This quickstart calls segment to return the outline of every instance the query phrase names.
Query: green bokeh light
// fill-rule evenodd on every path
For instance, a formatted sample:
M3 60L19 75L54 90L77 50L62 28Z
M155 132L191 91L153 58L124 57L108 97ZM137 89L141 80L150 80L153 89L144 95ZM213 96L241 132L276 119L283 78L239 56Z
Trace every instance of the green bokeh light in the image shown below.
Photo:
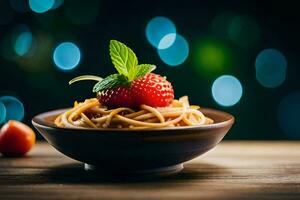
M242 16L237 16L233 18L228 29L228 34L231 40L237 45L241 47L248 47L257 44L260 39L260 35L261 35L260 29L255 19L249 16L244 15Z
M215 16L212 22L212 30L215 35L220 38L225 39L229 39L228 30L230 25L232 21L236 15L232 12L228 11L225 11Z
M232 63L233 61L231 49L221 42L211 39L207 39L199 42L197 48L194 53L194 55L195 65L197 70L200 74L211 75L215 75L223 73L227 71L232 67Z

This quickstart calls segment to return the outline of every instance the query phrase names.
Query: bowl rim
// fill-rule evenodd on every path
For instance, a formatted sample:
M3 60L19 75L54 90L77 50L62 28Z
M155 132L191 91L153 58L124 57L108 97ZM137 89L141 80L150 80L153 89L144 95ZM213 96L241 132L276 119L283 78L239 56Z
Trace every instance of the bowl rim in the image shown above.
M62 130L60 131L66 130L73 131L100 132L110 132L114 133L121 132L158 132L156 131L162 132L166 131L185 130L206 130L225 127L233 124L235 120L234 116L226 112L214 109L208 108L202 108L199 110L206 112L216 113L220 115L224 115L225 120L220 122L207 125L184 126L176 127L154 128L141 129L119 128L69 128L59 127L57 126L53 123L47 122L43 119L47 116L51 116L57 114L59 114L65 111L70 108L63 108L61 109L57 109L41 113L33 117L31 122L35 127L39 127L49 129Z

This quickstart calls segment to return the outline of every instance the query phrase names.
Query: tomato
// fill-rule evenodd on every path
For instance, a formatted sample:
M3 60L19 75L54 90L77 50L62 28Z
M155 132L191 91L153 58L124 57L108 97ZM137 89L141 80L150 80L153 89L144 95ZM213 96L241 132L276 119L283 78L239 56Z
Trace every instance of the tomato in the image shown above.
M20 122L12 120L11 120L3 126L0 131L0 153L1 153L5 156L22 156L24 155L34 146L36 138L34 131L28 126Z

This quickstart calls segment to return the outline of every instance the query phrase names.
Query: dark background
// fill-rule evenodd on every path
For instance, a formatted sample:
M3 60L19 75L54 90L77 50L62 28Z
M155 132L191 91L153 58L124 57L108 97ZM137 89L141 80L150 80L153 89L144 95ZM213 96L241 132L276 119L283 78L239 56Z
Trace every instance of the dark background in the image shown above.
M105 77L114 72L108 52L109 39L116 39L125 43L133 49L142 63L153 63L157 65L156 72L167 76L175 88L175 96L188 95L192 103L207 107L211 107L232 113L236 118L236 123L226 138L231 139L294 139L300 138L299 131L294 135L286 134L285 130L279 128L278 109L279 104L286 95L299 90L300 83L299 78L300 71L299 64L299 12L296 3L285 1L276 2L270 1L242 1L234 0L218 1L214 0L206 1L190 1L186 0L170 1L122 1L110 0L94 1L90 0L78 1L65 0L60 7L41 14L32 12L27 6L23 12L19 12L13 9L11 4L18 1L0 0L0 37L1 52L0 56L0 95L13 95L23 102L25 109L25 115L24 122L29 124L32 117L38 113L57 108L70 106L74 100L81 100L93 96L92 90L93 82L83 82L79 84L68 86L68 81L73 77L84 74L93 74ZM149 21L156 16L164 16L172 20L176 26L178 32L188 41L190 50L187 60L179 66L171 67L165 64L159 57L156 49L149 44L145 35L145 29ZM216 17L225 12L229 12L237 15L250 17L256 24L259 29L259 38L252 45L240 47L229 39L215 33L211 25ZM262 49L273 48L279 50L285 57L287 61L287 70L286 79L280 86L273 88L264 88L255 78L255 61L256 57ZM197 48L200 43L206 40L216 41L230 52L231 58L230 64L219 71L210 73L197 69ZM211 85L218 76L229 73L239 79L243 87L243 94L241 99L237 104L227 107L220 106L213 99L211 93ZM54 48L63 41L72 41L81 49L81 62L76 69L66 72L58 70L52 59ZM16 29L21 24L27 25L32 33L35 41L35 50L32 56L14 56L10 42ZM84 19L85 16L90 20L84 24L78 24L74 19ZM75 7L78 15L71 17L66 14ZM296 120L297 116L291 116L292 120ZM294 104L299 107L296 99Z

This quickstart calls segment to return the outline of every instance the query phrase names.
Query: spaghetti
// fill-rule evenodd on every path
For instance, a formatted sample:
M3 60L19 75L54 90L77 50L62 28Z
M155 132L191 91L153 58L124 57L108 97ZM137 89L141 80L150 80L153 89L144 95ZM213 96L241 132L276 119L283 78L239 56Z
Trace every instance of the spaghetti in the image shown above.
M108 109L99 102L97 98L88 99L81 103L75 102L74 107L58 116L55 120L55 124L59 127L74 128L125 128L136 129L159 128L178 126L187 126L213 124L213 120L207 117L199 110L199 106L189 105L188 96L184 96L177 100L173 100L169 107L160 107L156 108L142 104L139 111L124 107L113 109Z

